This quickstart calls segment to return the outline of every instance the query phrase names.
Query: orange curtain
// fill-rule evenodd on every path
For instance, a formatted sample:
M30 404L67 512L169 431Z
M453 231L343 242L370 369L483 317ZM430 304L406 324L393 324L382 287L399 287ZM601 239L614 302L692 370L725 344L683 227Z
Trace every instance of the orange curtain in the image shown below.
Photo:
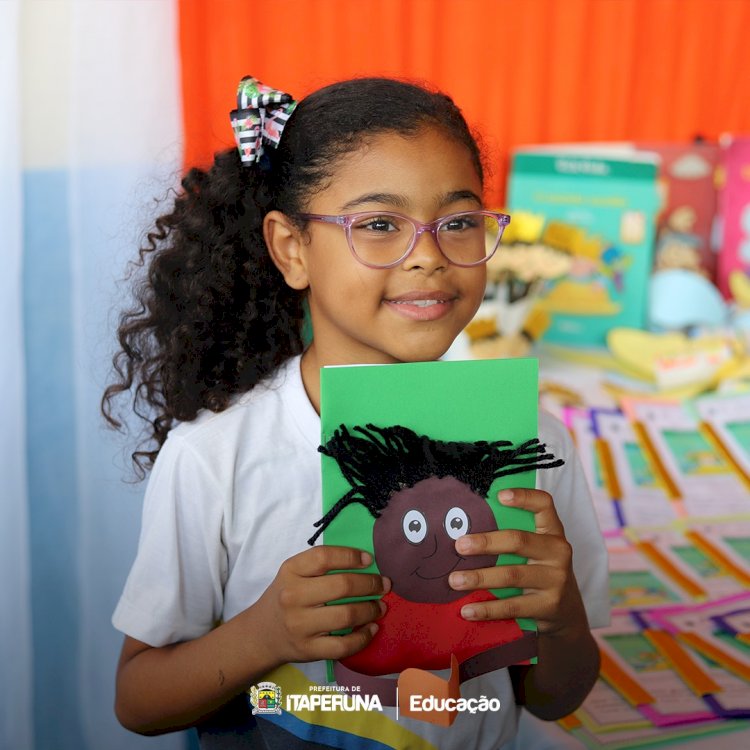
M492 171L487 182L487 205L501 206L510 149L524 143L605 140L684 140L699 135L712 140L726 132L750 134L750 83L744 51L750 32L750 2L743 0L179 0L186 165L208 163L214 151L233 144L228 118L239 79L248 73L299 98L314 89L337 79L365 75L385 75L427 81L450 94L482 137Z

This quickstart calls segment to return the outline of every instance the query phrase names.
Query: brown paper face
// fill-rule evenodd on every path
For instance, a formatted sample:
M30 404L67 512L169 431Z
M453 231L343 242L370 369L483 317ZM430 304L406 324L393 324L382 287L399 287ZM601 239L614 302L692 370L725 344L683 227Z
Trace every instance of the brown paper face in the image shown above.
M486 500L473 492L467 485L451 476L427 478L394 494L372 528L375 557L380 572L391 579L394 593L413 602L446 603L463 597L467 592L453 590L448 583L448 575L454 571L495 566L498 556L486 555L461 557L455 549L455 541L464 534L495 530L497 526L494 516Z

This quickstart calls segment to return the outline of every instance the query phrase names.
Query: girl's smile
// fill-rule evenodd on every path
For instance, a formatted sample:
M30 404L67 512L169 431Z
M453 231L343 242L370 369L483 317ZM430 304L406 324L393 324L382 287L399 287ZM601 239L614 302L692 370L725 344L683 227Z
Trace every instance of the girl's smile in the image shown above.
M413 291L391 298L385 298L384 303L389 306L398 314L414 320L437 320L448 314L456 300L456 295L446 291Z

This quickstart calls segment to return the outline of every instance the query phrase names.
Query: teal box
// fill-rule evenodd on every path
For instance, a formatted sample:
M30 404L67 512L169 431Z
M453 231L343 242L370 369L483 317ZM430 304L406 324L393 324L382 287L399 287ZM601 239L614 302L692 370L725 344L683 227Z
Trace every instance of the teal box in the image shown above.
M572 268L568 275L546 285L538 305L550 314L551 323L543 338L551 343L580 346L605 346L607 332L614 327L645 327L648 284L652 266L656 216L660 203L657 187L658 164L656 159L642 153L606 155L601 151L559 151L551 149L519 150L514 154L509 181L509 212L528 212L542 217L540 242L572 254Z

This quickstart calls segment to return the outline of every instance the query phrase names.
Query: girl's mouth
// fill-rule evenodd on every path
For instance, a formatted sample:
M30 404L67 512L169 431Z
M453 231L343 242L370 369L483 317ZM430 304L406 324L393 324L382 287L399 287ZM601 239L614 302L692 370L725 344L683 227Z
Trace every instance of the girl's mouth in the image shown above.
M436 320L447 314L452 308L456 300L455 296L440 292L433 292L429 293L411 293L390 299L384 299L385 303L398 314L411 320L424 321Z
M401 300L394 300L393 303L396 304L407 304L414 305L418 307L427 307L438 304L442 304L446 301L443 300L429 299L427 300L415 300L411 301Z

